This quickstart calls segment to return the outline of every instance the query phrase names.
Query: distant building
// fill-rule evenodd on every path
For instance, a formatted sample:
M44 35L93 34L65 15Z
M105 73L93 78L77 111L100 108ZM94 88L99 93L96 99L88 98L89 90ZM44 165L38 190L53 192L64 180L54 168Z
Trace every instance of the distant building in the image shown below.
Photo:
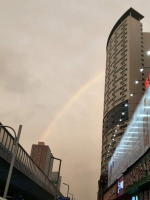
M59 172L52 172L52 173L50 180L54 183L52 184L57 185L58 173ZM58 189L59 190L60 190L61 182L61 178L63 177L59 176Z
M53 159L50 158L53 156L50 149L48 145L44 145L46 144L43 142L38 142L38 144L34 144L32 145L31 154L30 156L43 172L50 178L52 173L53 163Z

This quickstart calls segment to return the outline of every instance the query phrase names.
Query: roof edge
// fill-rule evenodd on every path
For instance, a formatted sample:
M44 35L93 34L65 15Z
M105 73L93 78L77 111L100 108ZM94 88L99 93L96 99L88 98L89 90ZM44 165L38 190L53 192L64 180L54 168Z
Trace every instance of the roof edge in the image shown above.
M111 37L114 32L124 19L125 19L129 16L131 16L137 20L139 21L145 17L142 15L131 7L131 8L128 9L120 18L116 23L112 29L109 35L107 42L107 47L109 42L109 41Z

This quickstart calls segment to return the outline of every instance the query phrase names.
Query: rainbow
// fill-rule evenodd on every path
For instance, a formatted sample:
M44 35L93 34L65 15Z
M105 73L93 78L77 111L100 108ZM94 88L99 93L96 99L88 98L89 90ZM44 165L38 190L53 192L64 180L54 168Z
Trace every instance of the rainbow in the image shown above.
M78 91L73 94L59 111L55 116L53 120L50 123L42 135L40 136L39 141L45 141L47 137L50 133L53 128L57 122L62 116L67 109L77 100L75 99L78 99L81 94L85 92L88 88L98 81L103 77L104 77L105 72L104 70L99 73L93 78L83 85Z

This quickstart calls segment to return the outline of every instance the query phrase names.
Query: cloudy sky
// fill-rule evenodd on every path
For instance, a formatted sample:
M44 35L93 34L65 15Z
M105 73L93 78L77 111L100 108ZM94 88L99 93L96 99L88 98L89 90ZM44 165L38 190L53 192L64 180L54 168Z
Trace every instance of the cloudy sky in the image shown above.
M62 159L62 166L61 171L62 181L70 185L70 193L74 194L74 198L77 200L89 199L96 200L98 187L97 183L100 175L101 145L101 137L103 106L104 78L105 71L106 43L110 32L116 22L126 10L132 7L146 17L142 20L144 31L150 31L150 0L128 0L124 1L118 0L0 0L0 93L1 97L0 106L0 121L5 125L12 126L16 131L21 123L23 126L20 143L30 155L31 145L43 141L49 146L54 156ZM66 196L67 187L63 184L60 191ZM58 170L58 163L55 163L54 169Z

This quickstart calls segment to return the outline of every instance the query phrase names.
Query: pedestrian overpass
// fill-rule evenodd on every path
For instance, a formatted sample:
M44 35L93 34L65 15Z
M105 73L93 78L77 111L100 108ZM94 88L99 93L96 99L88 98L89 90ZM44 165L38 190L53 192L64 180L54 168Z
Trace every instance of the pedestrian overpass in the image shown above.
M54 200L54 199L56 192L56 187L44 173L36 164L27 153L19 143L18 148L18 150L12 174L8 192L8 196L13 196L13 199L20 199L22 195L22 199L28 200L32 199L37 200ZM14 147L14 138L9 132L6 128L1 127L0 130L0 196L4 195L3 194L7 178L13 151ZM59 190L58 192L58 196L63 196L60 192Z

